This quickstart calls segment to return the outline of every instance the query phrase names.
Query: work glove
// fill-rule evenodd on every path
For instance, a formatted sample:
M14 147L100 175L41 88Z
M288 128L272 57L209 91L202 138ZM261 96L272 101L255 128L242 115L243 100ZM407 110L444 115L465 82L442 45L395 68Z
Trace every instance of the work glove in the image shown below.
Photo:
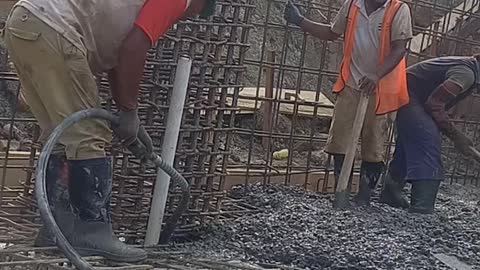
M289 0L286 5L284 13L284 19L289 23L296 24L294 25L300 26L301 22L305 19L304 18L301 14L298 8Z
M151 138L148 134L143 126L140 126L139 129L138 136L138 140L137 140L133 143L125 147L136 157L143 160L150 160L155 157L151 154L153 154L153 143Z
M124 146L128 148L132 145L137 144L137 138L145 147L146 154L152 153L153 149L153 145L152 140L148 134L142 126L140 126L140 121L138 115L138 109L128 111L120 111L118 114L119 121L118 125L114 127L114 133L118 136L120 141Z
M123 145L127 146L132 144L137 138L140 125L140 121L137 113L137 109L128 111L124 111L120 110L118 114L119 120L118 124L114 130L120 141Z

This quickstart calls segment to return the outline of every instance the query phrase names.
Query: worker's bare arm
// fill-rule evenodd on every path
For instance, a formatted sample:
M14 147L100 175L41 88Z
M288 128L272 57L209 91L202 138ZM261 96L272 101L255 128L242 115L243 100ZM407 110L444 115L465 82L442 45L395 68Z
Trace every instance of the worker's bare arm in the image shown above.
M285 8L284 17L287 22L298 26L304 31L314 36L323 40L334 40L338 39L341 35L336 33L332 30L333 27L329 24L319 23L312 21L306 18L302 15L297 7L289 0ZM345 20L341 21L338 24L337 28L345 27L346 24L346 17L344 16L340 15L336 17L345 18Z
M396 40L391 42L391 49L389 54L384 60L383 64L379 65L377 70L373 76L371 77L366 76L361 79L359 83L361 89L368 95L375 93L376 86L381 79L392 71L400 62L405 56L407 51L406 47L409 40Z
M379 65L378 69L376 73L376 78L377 76L378 80L382 78L391 72L400 62L405 56L407 52L407 46L408 40L398 40L391 42L391 48L390 53L385 59L383 63L384 64Z
M119 110L119 116L122 124L115 128L115 132L123 142L127 145L131 144L136 140L138 131L140 126L140 122L137 113L137 96L139 92L139 87L143 73L145 61L148 49L151 47L151 39L139 28L135 24L121 45L119 52L119 58L117 66L109 72L109 80L111 84L112 95ZM148 141L141 141L145 144ZM152 146L147 147L151 149Z
M385 59L382 65L379 66L376 73L376 78L381 79L392 71L400 62L405 56L407 52L407 45L408 41L412 39L413 34L412 29L412 22L411 13L409 8L407 4L402 4L394 18L392 22L391 29L391 36L390 53Z
M407 4L402 4L392 21L390 37L391 37L390 52L385 58L382 64L378 66L377 70L369 77L364 77L360 82L361 89L365 91L366 94L371 94L375 92L378 81L391 72L400 62L407 52L406 48L408 41L413 37L411 12ZM338 25L342 26L346 23L342 16L336 16L339 17L334 26ZM334 31L338 32L337 27L333 27ZM339 29L343 29L340 26Z
M112 95L118 107L122 110L129 111L137 108L137 97L139 90L139 86L142 76L147 53L152 44L150 38L138 27L135 24L134 26L120 47L118 64L111 73L111 81L113 82Z
M330 40L330 41L338 39L341 35L338 34L332 31L331 25L327 24L320 23L314 22L305 18L300 24L301 29L306 32L320 39L325 40Z

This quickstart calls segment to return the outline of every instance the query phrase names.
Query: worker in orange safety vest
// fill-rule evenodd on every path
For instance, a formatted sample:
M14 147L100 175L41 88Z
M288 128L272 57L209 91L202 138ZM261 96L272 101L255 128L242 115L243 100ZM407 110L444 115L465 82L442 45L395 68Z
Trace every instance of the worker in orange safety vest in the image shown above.
M304 31L323 40L335 40L343 35L345 40L344 45L344 55L339 77L332 89L337 96L335 104L333 119L325 151L334 156L334 173L338 180L351 134L356 111L361 95L365 94L370 96L361 136L361 155L362 159L359 191L354 200L355 204L361 206L369 205L372 192L378 181L384 169L384 144L387 134L387 122L389 113L396 111L409 102L406 78L406 66L405 59L407 42L412 38L412 22L410 10L407 4L397 0L347 0L342 6L332 24L326 24L314 22L302 16L298 8L289 1L286 6L284 16L287 22L297 25Z

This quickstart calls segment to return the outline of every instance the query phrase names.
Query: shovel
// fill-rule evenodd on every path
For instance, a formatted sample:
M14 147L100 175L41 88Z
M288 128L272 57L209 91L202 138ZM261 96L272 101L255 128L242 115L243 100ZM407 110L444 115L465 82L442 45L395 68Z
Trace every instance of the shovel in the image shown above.
M350 207L349 198L350 191L348 189L348 184L352 170L356 149L363 125L366 113L369 97L362 94L357 107L355 119L353 124L351 140L349 142L346 153L342 168L338 182L337 187L335 194L335 198L333 203L333 207L337 209L345 209Z

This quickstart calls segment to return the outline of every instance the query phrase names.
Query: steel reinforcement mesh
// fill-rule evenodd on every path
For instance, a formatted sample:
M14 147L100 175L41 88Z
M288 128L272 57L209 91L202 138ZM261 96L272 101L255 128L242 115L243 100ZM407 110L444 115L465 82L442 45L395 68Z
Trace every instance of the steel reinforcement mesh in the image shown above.
M222 187L229 153L229 141L232 135L236 109L235 98L227 100L227 95L237 95L242 85L242 77L247 67L244 62L245 53L248 48L248 34L252 26L250 22L255 5L253 0L218 1L216 15L207 20L195 19L180 22L149 52L139 96L139 114L142 123L152 138L157 152L161 152L177 61L181 55L187 55L193 60L175 162L175 166L192 185L192 194L189 208L182 218L176 236L182 236L208 221L234 217L253 210L250 206L228 198ZM2 81L12 94L13 104L1 120L6 139L3 159L1 205L2 217L6 216L13 222L25 223L36 228L39 221L33 197L34 168L41 146L37 141L39 130L28 111L20 113L17 105L22 102L21 91L12 66L2 72ZM135 243L144 238L156 174L155 168L136 159L114 141L107 149L114 157L114 180L112 204L115 227L128 242ZM99 74L97 80L104 107L115 112L115 105L110 98L107 79ZM180 194L172 188L167 203L167 219L176 205ZM17 142L22 145L23 149L11 147ZM4 66L8 67L8 57L4 55ZM12 164L19 159L23 160L17 164Z
M141 88L140 115L142 122L152 137L158 153L162 144L177 60L184 53L194 60L175 163L175 167L192 183L192 202L177 232L177 236L190 235L198 225L214 220L232 218L254 209L240 201L227 198L225 190L236 184L259 182L279 182L289 184L301 184L310 189L327 193L333 192L335 184L331 175L331 158L323 152L333 111L331 88L336 77L342 56L342 41L322 42L292 26L287 26L282 18L285 1L269 0L233 0L220 1L216 16L208 21L190 20L177 24L149 55ZM34 180L32 176L41 146L37 141L39 132L34 120L22 98L22 93L14 69L10 66L6 52L2 50L1 94L0 107L2 174L0 186L0 216L5 237L0 242L21 243L31 240L40 222L32 196ZM409 2L415 27L415 36L410 45L409 63L441 55L470 55L480 51L479 1L467 0L423 0ZM153 168L135 159L114 142L108 149L115 158L115 173L113 205L115 229L131 243L140 243L144 236L156 172ZM444 148L445 164L450 181L478 185L479 166L465 159L455 151L449 141L445 139ZM459 126L478 144L478 97L474 95L451 112ZM316 1L294 1L308 17L323 22L331 22L343 0ZM104 77L98 76L98 85L106 108L116 110L108 94L108 83ZM394 146L394 131L390 122L389 140L385 145L387 163ZM176 204L179 194L173 190L169 196L167 209L171 210Z
M247 52L246 62L249 66L245 79L246 89L240 92L239 103L242 110L252 113L237 114L235 135L239 142L235 146L239 151L232 153L231 167L234 175L242 176L243 183L251 183L259 181L303 185L309 189L321 192L332 193L335 187L335 182L332 176L332 158L322 151L327 139L335 97L331 92L332 86L336 79L342 58L343 40L331 42L322 41L302 31L296 26L286 24L283 19L284 1L257 1L257 8L252 22L255 28L250 35L251 49ZM414 27L414 36L409 44L408 65L433 57L447 55L472 55L480 52L480 1L446 0L421 0L419 1L406 1L411 10ZM443 152L448 181L478 184L479 167L475 162L464 158L454 150L450 142L445 139ZM460 103L450 113L460 128L478 145L477 129L478 125L478 96L473 96ZM318 22L329 23L333 20L344 1L338 0L298 0L294 2L307 17ZM385 145L385 162L388 163L394 150L394 115L391 115L388 127L389 138ZM359 168L360 146L357 152L356 172ZM357 187L354 178L353 191ZM288 150L288 154L280 155Z

